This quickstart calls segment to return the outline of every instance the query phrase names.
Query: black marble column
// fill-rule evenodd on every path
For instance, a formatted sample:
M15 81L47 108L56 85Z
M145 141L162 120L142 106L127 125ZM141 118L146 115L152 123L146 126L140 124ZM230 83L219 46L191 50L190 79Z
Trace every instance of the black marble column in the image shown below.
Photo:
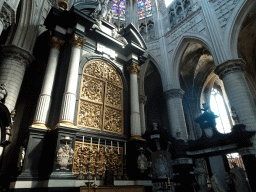
M252 155L243 155L242 158L246 171L247 176L249 180L250 188L251 186L251 191L256 191L255 173L256 171L256 159L255 155L251 154Z
M173 168L174 178L175 188L175 192L185 192L183 191L189 192L193 192L194 190L193 182L194 180L194 175L193 162L192 158L190 158L184 157L186 158L178 158L173 161Z
M56 139L56 145L54 154L53 171L50 176L50 179L76 179L76 177L72 172L72 164L67 166L67 169L60 169L60 165L57 162L57 158L58 150L67 143L73 150L74 152L75 147L76 133L76 129L72 128L59 126L55 131ZM69 136L69 140L65 139Z

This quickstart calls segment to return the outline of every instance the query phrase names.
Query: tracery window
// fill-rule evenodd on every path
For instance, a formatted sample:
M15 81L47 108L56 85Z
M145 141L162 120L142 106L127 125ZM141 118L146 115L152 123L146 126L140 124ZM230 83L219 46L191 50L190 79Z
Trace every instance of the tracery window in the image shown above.
M231 125L226 108L223 98L220 92L215 88L214 87L211 91L210 103L211 109L215 114L219 116L220 117L216 118L216 126L217 130L221 133L227 133L231 132Z
M152 4L151 0L138 0L137 3L138 12L139 20L141 20L147 17L151 17L152 15Z
M115 69L115 68L105 61L96 59L88 62L84 67L81 82L80 94L78 114L77 119L77 124L82 127L121 134L123 134L123 84L120 76Z

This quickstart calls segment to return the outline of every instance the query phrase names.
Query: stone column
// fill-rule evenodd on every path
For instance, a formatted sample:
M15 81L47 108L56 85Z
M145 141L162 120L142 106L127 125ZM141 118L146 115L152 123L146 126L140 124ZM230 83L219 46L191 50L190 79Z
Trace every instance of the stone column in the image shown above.
M140 112L141 128L141 133L142 135L145 134L146 130L145 113L144 107L147 100L147 97L142 95L140 95Z
M78 74L80 58L80 52L82 47L85 42L85 39L75 34L70 41L72 48L71 52L69 68L67 78L65 90L62 103L59 125L67 126L72 127L74 126L73 122L75 109L76 95L77 86L78 82Z
M182 98L184 93L184 91L180 89L170 89L172 90L165 91L164 94L167 104L167 108L171 130L170 130L173 137L186 141L188 140L188 136L186 126L185 119L182 102Z
M16 46L12 45L3 45L2 48L3 55L0 67L0 84L6 84L6 87L8 94L5 100L5 104L9 110L10 111L12 111L15 107L17 99L23 79L26 67L32 62L34 58L33 57L29 52Z
M254 101L251 94L243 71L245 70L245 62L241 59L237 59L235 60L231 60L227 61L220 65L216 67L215 72L222 80L230 103L231 107L233 107L236 112L239 119L239 123L246 125L246 130L251 131L256 131L256 110ZM256 136L253 136L251 140L252 144L252 147L248 147L243 149L240 149L239 152L243 159L246 169L247 175L253 192L256 190L256 185L254 181L254 177L256 169L256 160L255 156L256 152Z
M129 67L128 65L128 70L130 74L130 90L131 108L131 140L133 139L140 140L141 138L141 130L139 105L138 83L138 73L140 69L140 65L139 67L136 63L132 63Z
M52 91L56 72L58 61L60 50L60 46L64 44L64 41L59 39L56 37L52 37L51 42L51 49L49 57L45 75L42 87L37 106L33 124L32 125L33 127L37 127L47 129L46 124L45 126L46 122L47 119L50 106L51 98Z

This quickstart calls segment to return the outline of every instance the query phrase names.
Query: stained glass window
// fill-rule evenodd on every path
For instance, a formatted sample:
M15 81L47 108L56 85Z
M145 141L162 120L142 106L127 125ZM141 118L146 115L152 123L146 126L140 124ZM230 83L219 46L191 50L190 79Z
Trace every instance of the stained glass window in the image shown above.
M152 4L151 0L138 0L137 2L138 12L139 20L141 20L145 18L146 17L151 17L152 15Z
M126 5L125 0L112 0L112 5L113 15L113 19L117 19L117 20L119 19L124 21L125 19L125 13L126 9L125 11Z

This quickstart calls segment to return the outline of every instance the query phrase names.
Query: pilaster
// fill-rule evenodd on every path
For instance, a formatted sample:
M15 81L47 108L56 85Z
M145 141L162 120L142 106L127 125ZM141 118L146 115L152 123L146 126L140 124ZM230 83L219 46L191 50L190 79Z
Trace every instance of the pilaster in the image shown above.
M182 99L184 92L182 89L171 89L169 90L164 92L164 95L166 99L167 105L167 109L169 117L169 121L171 129L170 132L173 134L171 135L177 139L181 139L185 141L187 141L188 137L186 126L185 119L182 102Z
M0 84L6 84L6 88L8 92L8 94L6 98L5 103L10 112L11 111L15 108L15 106L20 89L24 76L26 68L34 59L34 57L27 51L16 46L12 45L2 45L2 50L3 54L2 59L2 63L0 67Z

